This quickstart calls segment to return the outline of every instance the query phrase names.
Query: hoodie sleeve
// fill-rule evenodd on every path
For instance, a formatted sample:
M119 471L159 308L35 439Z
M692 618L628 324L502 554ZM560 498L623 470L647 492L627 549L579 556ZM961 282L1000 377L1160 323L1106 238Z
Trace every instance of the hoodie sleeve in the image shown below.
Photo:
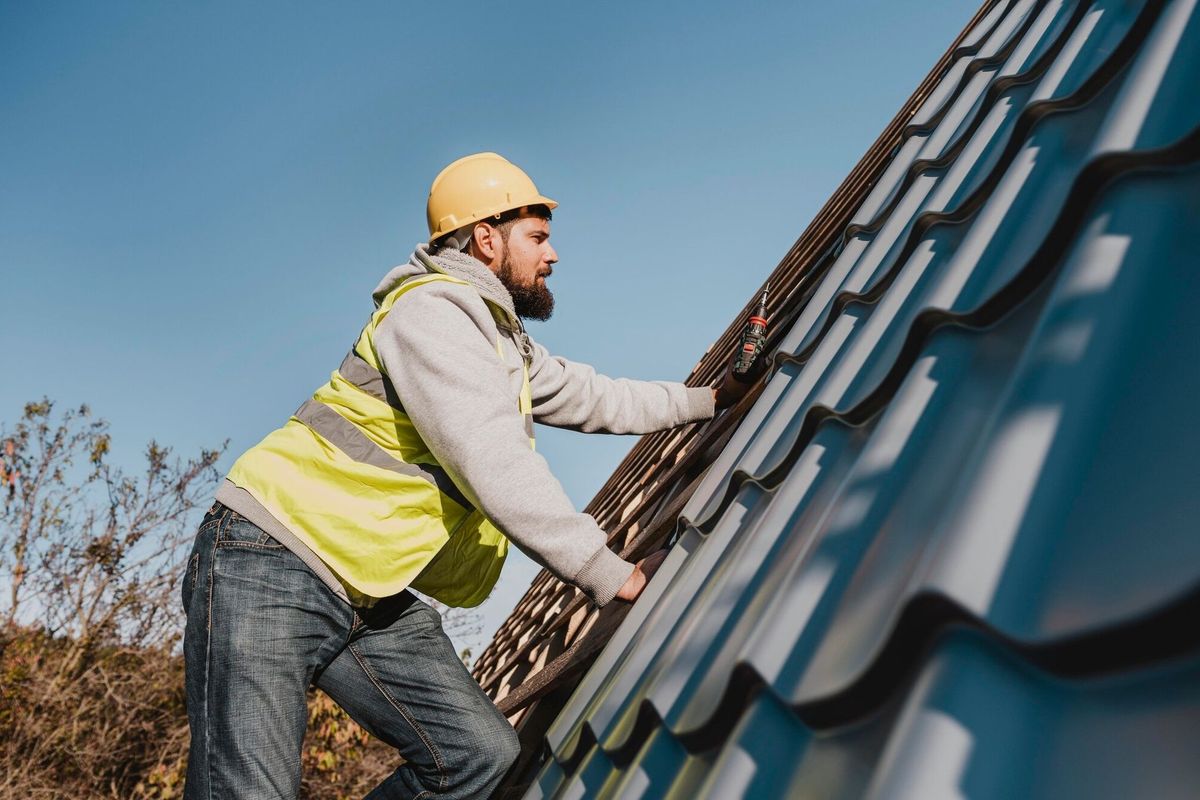
M711 387L690 387L678 382L636 380L624 378L612 378L599 374L589 365L550 355L545 347L533 341L533 355L530 373L534 417L539 423L591 433L644 434L677 426L691 421L708 419L714 416L714 399Z
M404 294L376 329L374 336L375 350L410 419L432 454L466 496L518 547L562 580L576 585L600 607L610 601L632 573L634 567L607 548L606 535L591 516L577 512L543 457L530 448L515 398L511 396L507 373L494 348L495 324L483 301L469 287L437 281Z

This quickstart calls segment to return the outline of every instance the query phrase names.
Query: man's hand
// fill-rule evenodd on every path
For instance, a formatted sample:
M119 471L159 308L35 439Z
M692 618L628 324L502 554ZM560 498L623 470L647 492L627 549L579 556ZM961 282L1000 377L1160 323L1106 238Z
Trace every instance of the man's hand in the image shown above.
M632 602L642 593L649 580L654 574L667 556L668 550L662 549L644 558L637 563L633 572L616 595L617 599Z
M735 404L743 398L753 386L753 381L744 383L737 380L733 377L731 369L727 369L723 374L719 383L713 387L713 393L715 405L718 410L726 408Z

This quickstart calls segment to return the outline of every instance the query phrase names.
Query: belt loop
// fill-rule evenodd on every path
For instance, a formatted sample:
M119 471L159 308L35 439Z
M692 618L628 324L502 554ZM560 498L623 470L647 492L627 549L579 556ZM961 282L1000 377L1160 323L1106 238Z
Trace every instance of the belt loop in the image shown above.
M223 535L228 528L229 520L232 510L225 504L221 502L220 516L220 520L217 527L216 534L217 541L223 539Z

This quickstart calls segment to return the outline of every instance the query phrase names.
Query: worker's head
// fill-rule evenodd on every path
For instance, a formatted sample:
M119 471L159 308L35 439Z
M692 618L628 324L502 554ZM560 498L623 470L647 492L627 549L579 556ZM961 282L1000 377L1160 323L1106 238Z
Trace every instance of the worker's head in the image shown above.
M449 247L467 252L488 266L512 293L517 315L532 319L548 319L553 309L553 297L544 283L558 257L549 243L551 211L558 203L541 195L532 181L522 170L495 153L479 153L453 162L438 175L431 187L427 207L430 241L434 248Z
M480 221L473 225L465 250L492 270L508 290L512 297L516 313L523 318L539 320L550 319L555 299L545 283L552 271L552 265L557 262L557 254L550 243L551 210L543 205L534 205L512 210L492 219Z

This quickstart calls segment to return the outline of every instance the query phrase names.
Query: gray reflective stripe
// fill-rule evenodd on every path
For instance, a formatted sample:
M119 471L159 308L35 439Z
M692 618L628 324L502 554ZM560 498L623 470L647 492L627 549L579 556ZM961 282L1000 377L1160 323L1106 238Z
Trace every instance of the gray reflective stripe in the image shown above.
M352 349L344 359L338 369L339 374L367 394L388 404L394 409L402 412L403 408L396 392L390 381L383 373L373 367Z
M534 436L533 420L532 415L527 414L523 415L524 421L525 431L528 437L533 440Z
M351 422L323 403L309 399L293 415L356 462L427 480L465 509L473 511L473 506L440 466L428 464L411 464L396 459L381 448Z

